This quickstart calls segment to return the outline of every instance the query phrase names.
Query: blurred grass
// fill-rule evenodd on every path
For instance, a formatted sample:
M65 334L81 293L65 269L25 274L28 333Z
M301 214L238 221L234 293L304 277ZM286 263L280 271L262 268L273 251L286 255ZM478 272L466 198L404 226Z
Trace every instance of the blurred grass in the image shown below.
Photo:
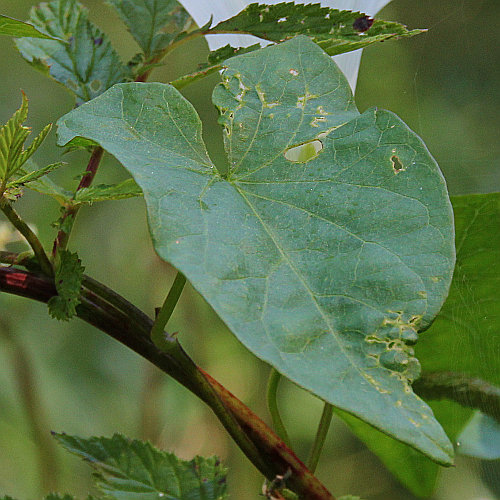
M500 121L500 34L495 25L500 16L500 3L496 0L420 0L395 0L378 16L429 29L429 33L410 39L382 44L364 51L356 100L361 111L374 105L394 111L420 134L443 169L451 194L500 190L500 143L498 136ZM9 296L0 296L1 315L28 353L35 375L35 388L43 404L49 429L88 436L121 432L129 436L147 439L188 459L195 454L219 454L230 467L229 487L233 498L254 500L260 491L261 477L227 438L215 418L195 397L130 351L76 319L68 324L51 321L44 306ZM89 274L112 287L150 314L163 300L175 271L155 256L148 236L144 207L141 199L97 204L81 211L70 246L78 250ZM197 293L188 286L170 326L196 361L267 420L264 392L268 368L242 348ZM0 337L0 493L23 499L41 496L35 443L13 373L12 346ZM317 473L335 494L354 493L371 500L409 500L413 498L383 468L378 460L339 422L334 422ZM0 37L0 122L4 122L20 104L22 87L30 99L30 124L36 133L46 122L54 122L74 105L71 97L64 89L30 68L17 54L9 37ZM498 490L498 466L460 457L457 468L444 471L435 500L496 498L487 488ZM299 455L306 458L321 410L322 403L286 381L281 387L283 415ZM223 162L221 134L209 95L219 77L214 75L185 89L184 94L196 107L204 123L204 136L215 162ZM110 36L125 61L135 53L137 47L116 16L101 0L86 1L92 17ZM41 239L49 246L55 234L49 224L59 216L56 203L29 192L18 205L20 212L38 226ZM164 66L154 71L153 79L164 82L194 69L207 53L204 41L195 41L183 51L175 51ZM74 458L58 452L62 473L57 479L59 491L84 496L89 492L90 472ZM75 184L73 178L85 167L87 154L75 153L64 156L69 165L56 173L57 180L68 187ZM31 0L3 0L0 12L21 19L27 18ZM110 157L103 164L95 182L112 182L127 175ZM44 165L60 157L53 132L34 160Z

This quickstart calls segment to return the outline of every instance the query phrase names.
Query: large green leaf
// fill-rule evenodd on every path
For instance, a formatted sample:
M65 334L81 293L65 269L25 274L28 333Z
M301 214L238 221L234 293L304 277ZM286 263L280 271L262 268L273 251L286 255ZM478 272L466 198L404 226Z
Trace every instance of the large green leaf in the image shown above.
M162 1L154 0L108 0L108 3L115 7L131 33L143 51L147 59L169 44L178 33L186 30L190 27L192 20L189 15L179 2L175 0L166 0Z
M499 354L500 350L500 268L497 264L500 260L500 193L458 196L452 198L455 217L457 252L456 268L448 298L438 316L430 328L421 335L416 351L424 370L431 372L442 371L462 372L500 386ZM432 494L439 468L423 456L350 418L346 420L357 435L362 438L396 476L415 494L426 497ZM430 402L438 418L452 440L463 441L465 453L481 456L494 456L496 446L500 440L499 428L489 419L476 417L469 425L465 438L459 437L460 431L472 416L473 410L462 408L451 401Z
M103 92L117 82L125 81L130 75L129 69L122 62L105 34L88 20L88 11L77 0L57 0L31 8L30 21L38 28L67 42L31 38L23 38L16 41L17 46L24 58L36 68L48 74L75 94L79 102L90 100Z
M109 498L120 500L156 500L162 498L173 500L218 500L226 497L226 469L216 457L205 458L198 456L189 461L180 460L173 454L158 450L149 443L129 439L117 434L111 438L95 437L87 439L61 434L54 434L55 438L69 451L89 462L95 471L94 477L100 490Z
M451 445L426 404L412 393L410 382L420 371L411 346L417 339L417 329L428 325L442 305L450 283L454 260L452 212L441 172L420 139L392 113L372 109L360 115L354 105L347 81L330 57L305 36L229 60L222 84L214 91L214 102L222 112L229 162L229 175L223 178L209 159L201 137L201 123L193 107L171 86L159 84L119 84L100 97L63 117L59 122L59 144L66 144L79 135L94 140L119 159L143 190L147 204L151 232L157 252L184 273L236 335L254 353L274 366L278 371L325 400L349 412L444 463L450 463Z
M229 33L239 33L250 34L269 41L282 42L300 34L308 35L330 55L334 55L362 48L372 44L394 38L413 36L424 31L420 29L410 30L398 23L371 19L363 13L322 7L319 3L301 4L295 4L291 2L285 2L273 5L253 3L249 5L237 15L206 30L206 34ZM213 55L212 60L217 56Z
M48 39L53 39L51 40L58 39L48 35L38 30L32 25L9 17L4 15L0 15L0 35L4 35L16 37L30 37Z

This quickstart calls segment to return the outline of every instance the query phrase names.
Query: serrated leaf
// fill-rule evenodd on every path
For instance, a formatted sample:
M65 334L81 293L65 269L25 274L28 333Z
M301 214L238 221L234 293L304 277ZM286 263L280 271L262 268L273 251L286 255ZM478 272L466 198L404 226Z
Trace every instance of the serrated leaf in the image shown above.
M56 268L54 281L58 295L51 298L48 303L49 311L50 315L55 319L67 321L76 315L76 307L80 302L80 292L84 269L77 254L64 250L59 253L59 263Z
M5 35L15 37L27 37L47 39L55 40L59 40L59 38L51 36L38 30L32 25L28 23L17 20L4 15L0 15L0 35Z
M73 193L66 190L52 181L50 178L45 175L34 180L32 180L25 186L28 188L39 193L48 195L55 199L59 204L64 205L72 200ZM27 164L29 169L23 168L18 172L28 176L44 170L39 168L32 160L28 160ZM48 169L54 166L63 165L61 164L55 163L44 168ZM21 177L16 180L19 181L23 178Z
M180 32L187 30L191 25L193 21L180 3L175 0L165 0L161 2L157 0L108 0L108 3L116 9L136 41L143 51L147 59L170 44L174 37Z
M103 184L81 189L77 191L73 201L79 203L92 203L101 201L125 199L128 198L142 196L142 192L140 188L133 179L128 179L118 184L112 185L107 185Z
M228 177L222 177L210 160L201 137L201 123L193 107L172 87L160 84L119 84L104 95L59 119L59 144L66 144L78 135L93 139L117 158L131 172L146 197L151 234L158 254L183 272L235 334L254 353L302 387L444 463L449 463L453 448L426 404L412 393L410 383L420 370L410 345L417 339L416 330L429 324L442 305L450 284L454 261L452 213L442 174L420 139L392 113L371 109L360 115L354 105L347 81L330 57L305 36L229 60L223 83L214 90L214 102L222 112L229 163ZM303 145L312 145L314 153L305 161L294 159Z
M31 132L31 128L23 126L28 114L28 100L23 92L22 99L22 105L13 115L5 125L0 128L0 177L5 185L8 179L17 173L20 168L24 165L39 147L51 129L51 124L47 125L26 150L24 150L24 144Z
M23 174L13 181L7 183L7 188L14 188L26 185L30 183L38 180L49 173L59 168L65 164L62 162L56 162L58 163L50 164L43 168L28 172L23 172Z
M257 44L251 45L247 47L243 47L235 48L230 45L229 44L214 51L211 51L208 56L208 65L210 66L219 64L232 57L257 50L261 48L261 46L258 42Z
M456 196L451 198L454 210L457 248L457 258L455 271L448 297L441 311L430 328L422 334L415 350L424 370L431 372L442 371L462 372L485 380L493 384L500 385L500 374L498 356L500 349L500 299L497 292L500 288L500 266L492 264L500 261L500 193L479 195ZM351 428L381 459L396 477L414 494L426 497L432 494L438 473L438 467L423 456L358 423L350 421ZM473 414L473 410L462 408L452 402L441 401L429 403L452 441L463 441L458 436Z
M205 458L198 456L189 461L180 460L173 454L158 450L149 443L128 439L116 433L112 438L96 437L86 439L60 434L53 434L57 441L69 451L86 460L93 467L98 486L105 495L118 500L151 500L166 497L172 500L216 500L226 498L226 469L216 457Z
M76 95L78 102L90 100L103 92L114 84L128 79L131 74L129 68L124 65L112 47L108 37L88 19L88 10L75 0L57 0L31 8L30 20L34 25L50 34L63 40L68 43L51 40L30 39L26 38L17 40L16 44L23 57L37 69L48 74Z
M370 44L394 38L413 36L424 31L419 29L410 31L404 26L398 23L378 20L372 20L362 13L323 7L318 3L314 4L295 4L291 2L285 2L274 5L252 3L235 16L209 29L205 34L232 33L250 34L269 41L282 42L300 34L308 35L330 55L335 55L365 47Z

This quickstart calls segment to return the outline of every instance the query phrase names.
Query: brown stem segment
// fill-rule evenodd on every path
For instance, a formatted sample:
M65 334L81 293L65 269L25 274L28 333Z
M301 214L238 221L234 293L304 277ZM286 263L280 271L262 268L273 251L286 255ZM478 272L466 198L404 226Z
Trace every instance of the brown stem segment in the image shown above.
M77 308L77 313L80 318L101 330L132 349L178 381L208 404L239 446L261 472L271 481L278 475L291 475L287 482L287 487L296 492L302 500L335 500L331 494L272 430L254 413L208 374L194 364L173 337L165 337L171 339L172 349L167 352L160 351L152 342L149 336L153 321L123 298L90 278L85 278L82 289L81 303ZM0 267L0 291L22 296L46 303L56 292L54 285L49 279L40 275L9 267Z

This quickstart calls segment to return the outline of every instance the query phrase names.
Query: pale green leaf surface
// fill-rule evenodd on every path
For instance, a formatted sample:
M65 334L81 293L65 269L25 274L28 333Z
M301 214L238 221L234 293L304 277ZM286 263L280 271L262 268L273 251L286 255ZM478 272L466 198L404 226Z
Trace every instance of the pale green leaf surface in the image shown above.
M353 414L444 463L450 463L451 445L426 404L411 392L410 382L420 371L410 345L417 337L416 329L428 325L440 308L447 292L454 263L452 214L442 174L420 139L392 113L372 109L360 115L354 105L347 81L329 56L305 36L229 60L223 83L214 91L214 102L223 112L230 172L227 180L220 176L208 157L201 136L201 123L192 106L171 86L159 84L119 84L99 98L64 116L59 122L59 143L64 145L80 135L98 142L129 170L145 194L153 240L158 253L184 273L236 335L256 355L273 365L278 371L325 400ZM323 146L315 158L303 163L289 161L285 155L299 145L313 141Z
M459 445L458 450L460 454L476 457L489 460L500 459L500 423L494 419L480 412L476 412L471 420L463 430L458 438Z
M500 193L452 197L455 219L457 250L456 268L448 298L432 326L421 335L416 351L424 370L463 372L500 386L500 298L498 294L500 287L500 253ZM357 435L362 438L404 485L417 495L427 497L432 493L438 473L438 467L423 456L351 418L346 420ZM430 404L436 416L452 440L462 442L469 455L494 454L494 444L500 442L497 425L488 425L491 419L473 420L464 431L467 440L458 436L473 414L473 410L463 408L452 402L433 400ZM493 448L488 452L482 448L487 440ZM477 442L473 444L473 435L477 436ZM462 445L457 449L462 453Z
M157 52L167 46L173 39L177 33L187 30L193 21L179 2L175 0L108 0L108 3L116 9L147 58L149 58Z
M218 500L226 497L226 470L216 457L205 458L198 456L189 461L180 460L173 454L158 450L149 443L128 439L116 433L112 438L96 437L86 439L60 434L54 434L55 438L69 451L86 460L95 470L94 476L98 486L107 497L119 500L154 500L158 499L181 500Z
M58 38L50 36L38 30L32 25L28 23L17 20L4 15L0 15L0 35L5 35L15 37L30 37L35 38L50 39L54 40Z
M269 41L280 42L287 40L299 34L308 35L330 55L335 55L365 47L371 44L387 40L391 38L412 36L421 33L425 30L409 30L399 23L375 20L367 30L361 31L358 22L367 17L363 13L322 7L319 3L305 4L295 4L291 1L272 5L252 3L235 16L218 24L207 32L208 34L225 33L235 33L250 34Z
M17 40L16 44L23 57L36 68L48 74L76 95L78 102L90 100L103 92L117 82L122 82L130 77L130 71L122 62L105 34L88 20L88 11L77 0L57 0L31 8L30 21L37 27L66 42L25 38Z

